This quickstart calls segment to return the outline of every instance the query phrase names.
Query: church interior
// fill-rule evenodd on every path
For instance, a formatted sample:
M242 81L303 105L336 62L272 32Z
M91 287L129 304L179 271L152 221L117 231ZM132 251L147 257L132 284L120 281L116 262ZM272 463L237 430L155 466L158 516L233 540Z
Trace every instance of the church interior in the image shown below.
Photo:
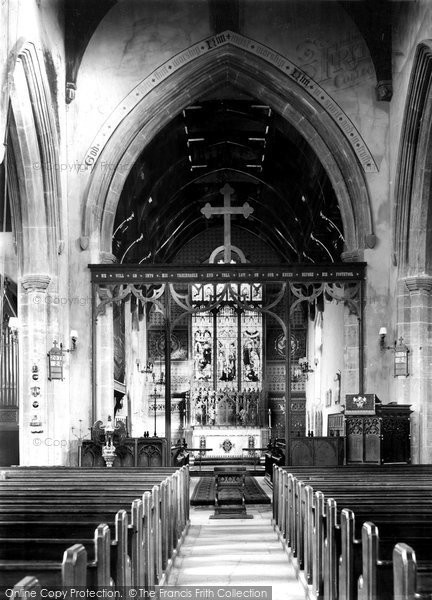
M432 2L428 0L5 0L0 3L0 192L0 537L11 543L0 559L0 589L13 588L22 577L31 576L19 589L38 590L38 586L149 587L156 585L262 585L260 598L279 597L352 600L431 598L430 481L432 458L432 248L429 204L432 143ZM188 561L211 546L219 557L231 530L248 544L250 555L228 579L205 572L205 561L188 567ZM30 540L47 561L74 547L52 578L32 557ZM274 556L266 578L260 570L265 552ZM243 546L234 542L227 555L239 558ZM381 573L377 551L389 567ZM95 507L98 488L106 499ZM363 559L352 559L356 547Z

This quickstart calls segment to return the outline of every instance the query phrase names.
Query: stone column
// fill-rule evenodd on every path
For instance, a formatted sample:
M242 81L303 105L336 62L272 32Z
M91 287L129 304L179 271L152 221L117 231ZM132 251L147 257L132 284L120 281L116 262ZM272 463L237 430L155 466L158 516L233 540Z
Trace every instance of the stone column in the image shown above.
M139 307L136 303L132 312L130 299L126 304L125 309L125 335L126 357L126 383L129 406L129 432L132 437L139 437L143 435L144 431L150 430L148 419L148 404L146 401L146 380L150 375L145 373L147 362L146 335L146 322L145 318L139 321Z
M340 391L340 403L344 404L345 394L354 393L358 393L360 381L359 348L360 339L359 330L359 316L352 312L347 304L345 306L343 318L344 326L344 368L341 380L342 388ZM343 262L360 262L364 260L364 254L362 249L354 249L351 251L342 253L341 258ZM364 354L366 349L363 349Z
M351 313L346 305L344 312L344 362L343 385L343 393L341 392L341 403L344 404L344 395L348 393L359 393L359 319L357 315Z
M94 413L92 416L93 423L100 419L105 425L109 415L113 418L114 414L114 342L113 319L113 308L112 303L107 303L101 313L99 313L93 325L95 328L95 347L92 358L96 361L93 367L93 375L96 379L95 392L95 398L93 399ZM98 290L98 294L97 305L108 298L108 291L101 287ZM115 262L115 257L105 252L101 254L101 263L111 263Z
M405 282L409 292L409 303L408 310L405 310L405 330L408 335L404 341L410 349L409 364L409 395L406 400L412 405L411 427L412 463L428 463L432 461L432 337L432 277L424 275L406 277Z
M52 277L46 274L27 274L21 278L19 294L19 312L20 318L19 341L19 388L20 405L19 410L20 432L20 464L26 466L31 465L40 466L50 464L50 455L53 447L46 440L51 439L56 439L55 433L49 429L49 392L47 351L52 344L52 340L47 340L48 318L48 304L47 289Z
M105 305L103 312L99 313L93 325L96 329L95 342L96 346L94 356L95 363L93 371L96 381L96 397L94 401L94 414L92 416L93 423L99 419L105 424L109 415L113 418L114 408L114 370L113 307L111 303ZM98 290L100 301L107 299L107 295L106 290L100 289Z

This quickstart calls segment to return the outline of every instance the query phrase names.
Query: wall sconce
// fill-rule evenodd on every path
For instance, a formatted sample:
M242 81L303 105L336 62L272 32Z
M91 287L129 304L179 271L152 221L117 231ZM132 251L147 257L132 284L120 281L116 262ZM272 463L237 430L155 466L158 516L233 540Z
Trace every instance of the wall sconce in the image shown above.
M77 347L78 341L78 332L75 330L71 330L70 334L71 342L71 346L72 344L70 351L75 351Z
M301 358L300 358L298 362L300 367L303 374L311 373L315 371L314 370L310 368L310 365L307 358L305 357Z
M153 362L149 361L147 361L145 372L147 374L152 374L153 372L154 366Z
M387 331L386 327L381 327L379 331L379 343L381 351L393 349L395 345L396 347L396 343L395 341L394 346L388 346L386 344L386 339Z
M9 317L8 326L12 334L14 340L16 341L17 339L19 329L20 325L19 318L17 317Z
M379 331L379 342L381 350L384 350L385 348L385 339L387 334L387 330L386 327L381 327Z
M77 349L78 341L78 332L75 330L71 330L70 332L71 348L65 349L63 348L63 344L60 343L60 349L64 352L73 352Z
M153 376L154 374L154 365L152 361L147 361L145 368L141 368L141 363L140 359L136 359L136 363L138 371L146 375L146 381L147 381L151 380L150 375Z

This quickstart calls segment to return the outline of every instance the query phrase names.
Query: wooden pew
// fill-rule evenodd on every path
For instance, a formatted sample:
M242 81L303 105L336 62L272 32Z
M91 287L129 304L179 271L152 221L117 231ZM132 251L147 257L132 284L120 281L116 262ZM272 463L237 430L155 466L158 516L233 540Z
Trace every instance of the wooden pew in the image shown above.
M355 598L356 574L361 573L361 542L356 537L354 512L345 510L338 510L335 500L326 498L321 491L317 492L303 481L298 480L279 468L273 475L275 494L274 521L294 557L298 572L304 568L304 582L311 587L311 597L337 598L338 587L341 599ZM334 474L337 484L333 483L332 474L327 473L328 469L308 469L307 484L319 482L320 488L333 493L338 490L337 501L349 502L361 518L360 523L372 514L381 520L388 538L383 546L385 554L389 554L389 545L395 543L395 525L399 534L421 546L423 551L428 550L430 531L424 526L431 523L431 495L427 498L421 497L425 487L431 490L428 479L413 492L412 481L397 485L399 475L394 475L380 487L376 480L381 471L363 469L360 475L367 474L368 480L363 486L359 474L352 471L343 473L339 470ZM427 475L432 473L430 468L414 470ZM413 513L406 519L406 511ZM389 499L388 488L393 491ZM339 513L340 523L336 522ZM395 485L399 490L394 492Z
M113 581L119 581L118 585L125 585L134 580L136 585L153 585L161 580L165 569L189 522L189 474L187 466L176 471L169 469L170 476L166 477L164 472L157 478L161 485L153 485L158 470L154 470L151 476L151 490L145 491L141 498L133 501L130 509L131 521L129 527L126 510L121 511L116 518L116 532L114 542L109 545L115 566ZM55 521L57 528L66 518L70 528L72 527L71 516L75 519L82 511L82 497L78 494L67 505L64 492L69 493L70 481L85 488L88 505L84 505L84 518L92 517L89 522L93 524L96 519L116 506L118 502L124 500L121 494L114 494L116 499L100 504L100 481L95 487L90 473L84 485L81 479L75 482L70 473L59 482L55 471L55 506L46 501L45 508L37 507L38 515L33 506L28 506L26 500L7 504L7 494L0 496L0 504L5 529L11 531L14 522L11 518L17 507L20 512L25 511L24 518L19 521L21 530L24 534L24 523L36 525L40 536L43 531L50 536L48 520L45 528L39 523L33 523L26 518L37 519L42 510L54 512L61 519ZM43 572L43 578L49 578L47 571L58 574L59 563L52 563L48 565L39 565ZM45 491L39 489L40 477L36 483L30 485L37 499ZM15 494L16 490L7 478L8 494ZM3 566L9 573L13 572L11 563ZM104 530L110 534L109 526L104 525ZM146 479L143 473L139 485ZM95 561L98 565L100 561L95 554ZM113 489L108 485L107 494ZM99 497L99 504L93 500ZM9 513L5 513L4 508L9 509ZM27 536L26 543L31 543ZM16 563L16 570L21 566ZM21 479L22 471L17 479ZM39 568L36 563L33 568ZM104 475L108 471L102 470ZM113 480L119 479L111 476Z
M408 545L404 543L399 543L394 547L393 554L393 600L430 600L432 597L432 584L430 571L427 574L426 582L419 581L419 573L421 579L425 579L425 573L421 568L419 572L414 550ZM426 591L420 588L424 585L430 591Z
M111 543L109 527L102 524L96 528L94 536L94 560L88 561L87 552L82 544L75 544L64 550L63 557L63 562L60 562L61 552L58 562L50 561L7 561L1 568L1 583L0 592L4 595L5 589L13 587L17 581L26 576L36 577L43 587L60 587L64 585L69 585L68 581L77 580L77 569L81 572L85 569L84 585L91 587L107 587L112 585L110 563L111 559L110 550Z
M432 561L422 563L419 569L414 550L405 543L399 543L394 546L391 559L382 560L381 555L381 547L378 527L373 523L365 522L362 529L362 571L357 584L357 594L358 600L374 600L378 598L384 600L412 600L424 598L432 598Z
M143 501L139 500L135 500L132 509L133 520L132 527L132 535L128 545L125 541L125 537L127 540L127 533L123 528L123 536L117 535L116 541L119 547L122 540L122 544L123 548L130 546L134 549L138 549L139 554L135 553L135 558L140 558L140 563L136 562L132 564L132 570L137 584L141 585L148 584L153 584L161 578L161 562L157 560L160 555L159 546L160 548L159 535L160 520L155 510L157 506L152 501L151 495L147 492L144 496L144 502L147 507L147 511L143 511ZM122 561L123 564L128 564L129 558L119 550L117 562ZM141 576L137 575L139 569L143 563L142 558L147 553L147 557L145 565L146 570L142 571ZM117 575L113 578L116 582L119 577L117 567L116 571ZM31 539L26 541L31 544ZM106 529L109 533L109 529L105 526ZM47 565L42 565L43 569ZM9 563L9 571L11 566Z

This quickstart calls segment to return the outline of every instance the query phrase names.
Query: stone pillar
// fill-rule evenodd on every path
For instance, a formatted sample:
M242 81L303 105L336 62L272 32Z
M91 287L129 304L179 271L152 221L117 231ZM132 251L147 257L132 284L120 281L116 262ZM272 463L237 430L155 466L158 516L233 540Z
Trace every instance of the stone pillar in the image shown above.
M131 312L131 302L127 301L125 309L125 335L126 357L126 383L129 406L129 432L132 437L138 437L143 436L144 431L150 430L148 419L148 403L146 400L146 389L147 385L146 380L151 376L145 373L147 362L146 333L146 319L139 320L139 307L136 303Z
M430 463L432 459L432 337L432 277L424 275L406 277L405 282L409 292L409 308L405 312L406 323L409 323L409 328L405 326L405 331L410 332L404 341L410 349L409 372L409 392L408 403L412 405L411 425L412 463Z
M345 401L345 394L354 393L358 393L360 384L359 359L359 317L351 311L348 304L346 303L343 316L344 328L344 367L341 379L340 401L343 405ZM341 258L343 262L362 262L364 259L364 252L360 249L353 249L353 250L342 253Z
M99 313L93 325L96 329L95 342L96 346L94 354L95 363L93 372L96 379L96 397L94 400L94 414L92 416L93 423L100 419L105 425L109 415L113 418L114 408L114 353L113 308L111 302L105 305L103 312ZM107 295L105 290L99 288L99 297L101 301L105 300Z
M93 399L94 413L92 416L93 423L100 419L105 425L109 415L113 418L114 414L114 339L113 316L113 308L112 303L107 303L103 311L99 313L93 325L95 328L95 347L92 358L96 361L93 367L93 375L96 379L95 384L95 398ZM105 264L116 262L114 255L104 252L100 252L100 262ZM108 291L102 287L97 288L98 295L97 304L102 301L108 299Z
M47 351L53 342L47 339L48 317L48 306L47 289L52 277L46 274L26 274L21 279L21 285L19 293L19 311L20 319L19 342L19 375L20 405L19 409L20 431L20 464L25 466L32 465L38 466L49 465L53 446L46 443L48 439L56 439L55 433L49 430L49 391Z
M345 394L354 393L359 393L359 319L357 315L351 313L348 307L345 307L344 314L344 370L342 379L343 387L341 391L341 403L344 404Z

